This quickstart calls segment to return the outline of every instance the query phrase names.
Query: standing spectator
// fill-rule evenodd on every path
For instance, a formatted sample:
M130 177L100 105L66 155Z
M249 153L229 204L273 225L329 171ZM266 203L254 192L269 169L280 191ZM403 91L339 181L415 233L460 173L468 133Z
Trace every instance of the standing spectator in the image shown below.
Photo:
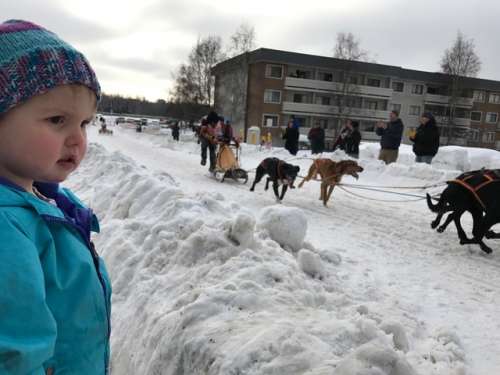
M285 140L285 149L287 149L290 153L291 154L295 156L296 155L298 151L299 137L299 130L298 128L294 126L293 120L289 120L287 127L284 134L282 138Z
M403 132L404 125L399 117L399 112L395 110L390 112L390 121L386 123L380 122L376 124L376 134L381 136L380 145L381 143L381 148L378 159L384 161L386 165L392 163L397 160Z
M339 135L335 141L333 147L332 146L332 151L334 151L338 148L342 150L345 150L345 140L349 135L352 130L351 121L352 120L347 120L346 124L342 127L339 133Z
M423 162L431 165L432 158L437 154L439 147L439 140L440 134L434 116L429 112L425 112L420 119L420 124L415 133L408 138L413 142L413 151L416 156L416 162L419 163Z
M175 141L179 141L180 130L179 126L179 122L177 121L175 121L172 127L172 136L174 140Z
M311 144L312 155L313 154L318 154L324 152L325 146L325 133L323 128L321 127L319 122L316 122L314 127L310 130L308 134L308 138Z
M361 141L361 134L359 130L359 121L349 121L348 125L350 129L350 133L346 136L345 141L345 152L351 157L355 158L359 158L359 145Z

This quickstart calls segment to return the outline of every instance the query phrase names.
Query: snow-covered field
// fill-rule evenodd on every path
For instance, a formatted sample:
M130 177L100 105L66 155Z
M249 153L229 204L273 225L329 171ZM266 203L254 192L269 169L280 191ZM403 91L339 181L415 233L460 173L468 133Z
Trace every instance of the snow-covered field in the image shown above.
M493 254L486 257L477 246L460 246L453 225L442 235L429 229L433 218L424 201L404 202L413 198L352 189L358 195L392 202L370 201L337 189L333 194L329 209L321 206L318 182L309 182L301 189L289 190L282 205L276 205L272 191L265 192L262 181L252 194L247 186L228 181L222 184L207 176L206 167L200 166L199 148L190 134L181 135L181 142L174 144L167 134L135 133L134 129L114 128L114 136L99 136L95 127L89 129L90 148L85 162L67 183L99 214L102 231L94 240L107 263L113 283L112 374L202 374L413 375L491 375L500 373L500 241L492 242ZM410 147L402 147L399 163L387 166L376 160L378 145L368 144L362 146L360 163L365 169L358 181L345 177L345 183L400 186L422 186L450 179L464 170L485 167L500 167L500 157L497 151L450 147L442 148L433 166L414 164ZM243 168L254 169L263 158L272 155L288 160L290 156L285 150L261 151L255 146L243 145ZM303 176L310 163L308 151L298 154L305 158L290 162L300 165ZM326 155L339 160L343 153ZM421 196L424 191L406 191ZM470 230L470 220L465 220L466 230Z

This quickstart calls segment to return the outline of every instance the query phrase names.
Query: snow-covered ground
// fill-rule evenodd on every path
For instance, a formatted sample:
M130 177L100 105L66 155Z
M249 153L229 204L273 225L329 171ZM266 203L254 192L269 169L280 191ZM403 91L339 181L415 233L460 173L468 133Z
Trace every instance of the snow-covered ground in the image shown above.
M414 198L353 189L357 197L339 189L334 192L328 209L320 204L318 182L309 182L301 189L289 190L282 205L276 205L272 191L264 192L262 182L252 194L247 186L228 181L222 184L207 176L206 167L200 166L199 147L189 134L181 135L181 143L173 143L167 134L136 133L133 129L113 127L114 136L99 136L95 127L89 129L90 148L86 160L67 183L99 214L102 232L94 239L107 263L113 283L112 374L205 374L410 375L490 375L500 373L500 242L490 242L495 252L487 257L475 246L460 246L453 225L442 235L429 229L433 218L424 201L405 202ZM399 163L387 166L376 160L378 145L368 144L362 146L360 163L365 169L357 182L348 176L343 182L374 185L421 186L447 180L464 170L483 166L500 168L499 152L455 147L442 147L433 167L414 163L410 147L402 147ZM243 168L252 170L267 155L290 159L285 150L261 151L255 146L243 145ZM289 161L299 165L303 176L311 162L308 152L298 154L305 158ZM366 200L358 196L391 201L387 202ZM341 159L342 152L326 156ZM425 192L412 190L407 193L421 195ZM466 230L470 230L470 220L465 220Z

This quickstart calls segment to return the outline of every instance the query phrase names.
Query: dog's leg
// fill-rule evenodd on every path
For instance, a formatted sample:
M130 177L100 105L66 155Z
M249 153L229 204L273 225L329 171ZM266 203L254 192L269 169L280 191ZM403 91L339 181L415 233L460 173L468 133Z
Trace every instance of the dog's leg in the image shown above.
M439 225L443 215L444 215L445 212L439 212L435 220L431 222L431 227L432 229L436 229Z
M281 201L278 189L278 185L279 186L277 182L273 182L273 189L277 202L280 202Z
M321 196L323 203L323 204L326 208L327 204L328 190L328 186L326 182L322 182L321 185Z
M488 254L492 253L492 249L484 243L483 239L485 235L491 227L495 224L495 220L493 219L491 215L486 214L483 219L482 212L477 213L473 216L474 220L473 234L474 238L480 246L482 250Z
M442 233L443 233L449 224L454 220L456 212L451 212L447 217L445 221L441 226L437 228L437 232ZM440 213L438 216L438 218L440 214L442 217L444 213ZM435 220L439 222L437 218ZM434 222L430 225L432 226L432 225Z
M259 166L256 171L256 175L253 183L250 189L250 191L254 191L255 187L256 184L259 183L262 178L264 174L263 168L260 166Z
M335 186L334 184L333 184L328 187L328 193L326 198L326 202L327 202L331 199L330 198ZM326 207L326 204L325 205Z
M269 183L271 182L271 178L268 177L266 183L265 187L265 191L267 191L269 187ZM274 182L273 183L274 185Z
M460 240L460 244L472 243L471 242L472 240L468 238L462 226L461 227L461 222L460 220L462 215L465 211L466 210L461 210L459 211L455 211L453 214L453 218L457 231L458 236Z
M499 239L500 237L500 233L497 233L492 230L487 230L485 234L485 237L488 239Z
M283 200L283 199L288 188L288 185L283 185L282 188L281 194L279 199L280 201Z

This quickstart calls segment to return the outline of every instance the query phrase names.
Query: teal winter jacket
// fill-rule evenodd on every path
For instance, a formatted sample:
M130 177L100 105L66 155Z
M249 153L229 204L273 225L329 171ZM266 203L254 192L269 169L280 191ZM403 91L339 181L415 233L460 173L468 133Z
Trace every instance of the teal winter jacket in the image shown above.
M50 201L43 200L0 178L0 374L18 375L44 375L50 367L54 375L70 374L75 375L99 375L108 373L110 322L110 284L104 264L95 251L90 240L90 230L98 231L97 219L69 190L59 188L57 184L42 184L37 188L44 196L54 199Z

